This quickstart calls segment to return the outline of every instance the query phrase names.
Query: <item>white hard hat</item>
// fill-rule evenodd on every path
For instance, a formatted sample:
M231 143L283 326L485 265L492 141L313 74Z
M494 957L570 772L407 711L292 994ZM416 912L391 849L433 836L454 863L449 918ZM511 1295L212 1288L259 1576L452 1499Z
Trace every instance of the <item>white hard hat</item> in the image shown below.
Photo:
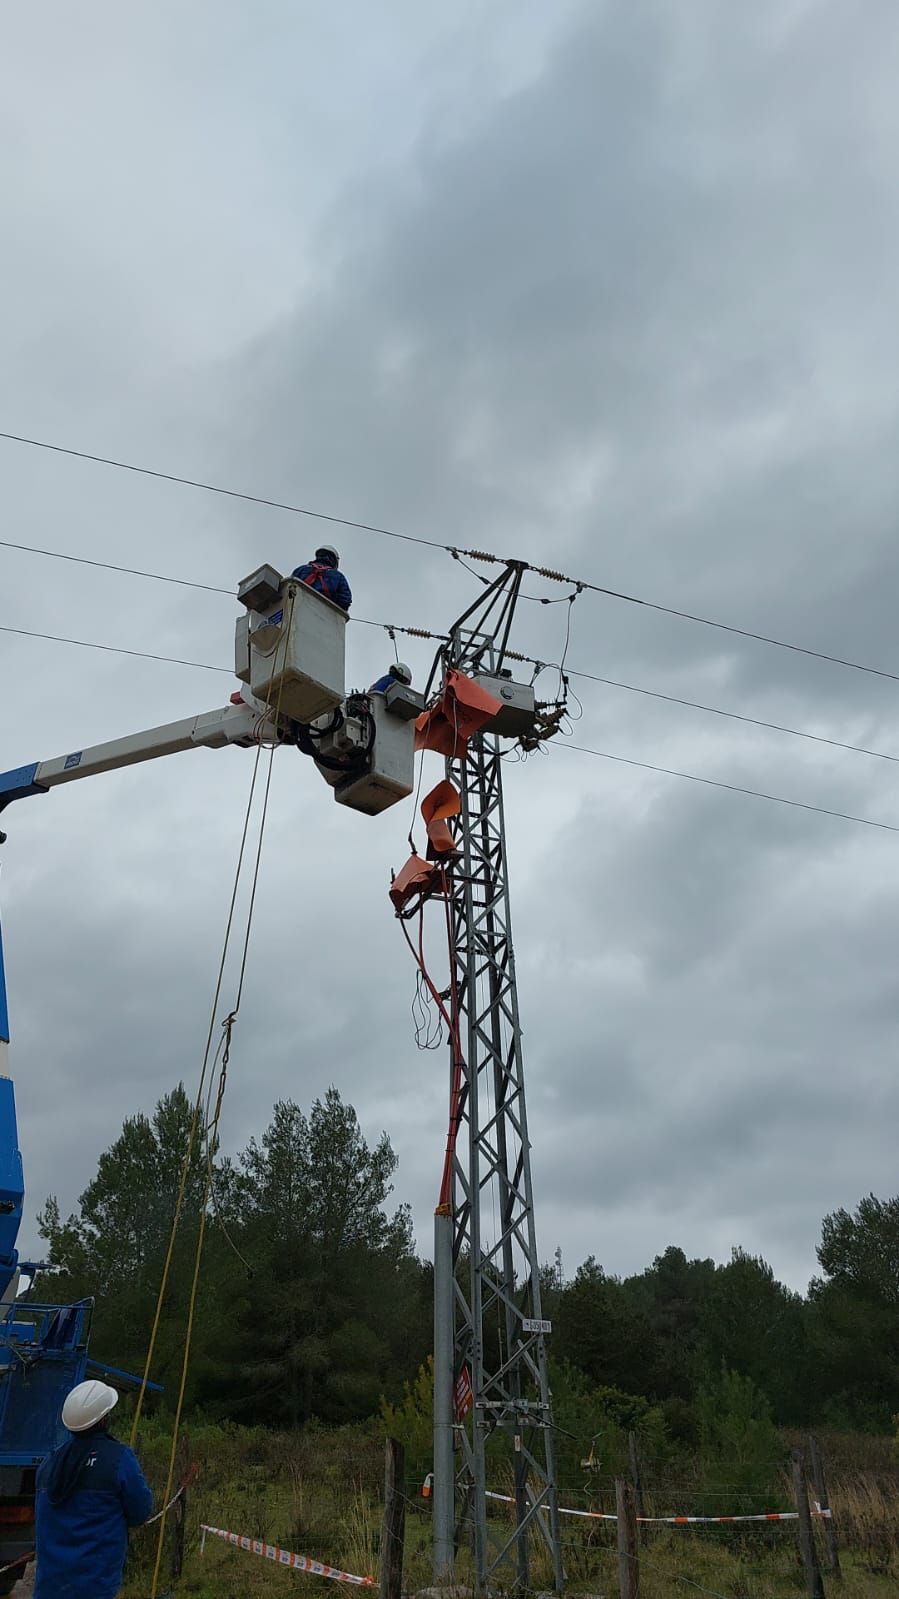
M340 558L339 553L336 548L330 545L324 544L317 546L315 551L316 557L327 556L333 560L335 566L339 566Z
M114 1388L98 1380L88 1380L76 1386L68 1395L63 1405L62 1416L63 1425L72 1433L82 1433L93 1427L111 1412L117 1403L119 1396Z
M413 676L411 668L405 662L396 662L390 666L389 671L393 677L408 686L411 685Z

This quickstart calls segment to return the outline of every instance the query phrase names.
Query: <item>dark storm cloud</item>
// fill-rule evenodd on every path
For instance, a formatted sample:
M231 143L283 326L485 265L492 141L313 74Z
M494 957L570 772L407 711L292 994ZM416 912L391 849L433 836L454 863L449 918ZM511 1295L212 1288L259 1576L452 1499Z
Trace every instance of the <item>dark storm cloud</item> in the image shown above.
M248 438L278 482L362 483L377 514L443 536L573 559L616 586L639 582L642 591L865 657L872 652L871 620L886 625L884 594L895 576L891 513L896 499L893 385L878 375L896 272L888 87L898 24L886 8L864 33L841 7L817 6L786 19L781 8L675 10L648 4L586 11L534 83L509 98L465 140L425 148L406 183L374 189L362 224L346 217L333 289L281 324L256 363ZM740 688L785 681L828 697L864 695L870 685L790 659L606 606L606 637L617 655L689 659L720 651L732 655Z
M320 87L344 49L323 25L299 68L288 14L272 7L272 33L248 39L230 10L198 117L187 72L155 146L156 86L170 81L166 27L116 35L112 61L136 97L100 82L72 192L62 193L63 141L35 136L30 102L17 111L41 212L19 191L16 253L5 264L22 317L10 330L4 416L83 444L446 541L525 555L627 591L895 668L896 383L895 75L899 19L888 4L869 5L864 26L840 4L641 4L499 10L485 37L467 10L449 35L408 13L382 38L366 7L339 119ZM631 1271L673 1240L700 1255L745 1242L801 1284L823 1212L894 1183L893 839L559 750L506 772L513 890L542 1249ZM33 1205L55 1186L68 1204L124 1116L196 1071L249 773L240 754L199 754L52 795L17 822L4 873L20 1100ZM426 1246L446 1107L445 1061L415 1052L408 1010L413 976L385 900L388 871L405 857L408 811L371 823L339 813L303 762L279 761L258 916L225 1122L232 1148L259 1131L276 1096L308 1100L334 1082L355 1102L370 1137L387 1127L402 1158L397 1183ZM321 536L321 525L7 449L2 462L18 537L230 586L261 558L289 567ZM573 608L570 665L847 739L896 748L896 686L586 594ZM896 822L890 768L582 682L578 743ZM214 705L229 680L21 643L3 650L14 685L4 766ZM3 620L228 664L233 611L227 601L6 555ZM448 556L335 528L363 617L444 628L477 586ZM565 606L521 609L515 644L542 659L557 659L565 638ZM350 628L350 679L368 681L391 649L382 633ZM107 168L95 158L112 108L124 123ZM184 61L203 58L201 30L183 40ZM429 646L400 643L422 677ZM114 190L132 228L109 225Z

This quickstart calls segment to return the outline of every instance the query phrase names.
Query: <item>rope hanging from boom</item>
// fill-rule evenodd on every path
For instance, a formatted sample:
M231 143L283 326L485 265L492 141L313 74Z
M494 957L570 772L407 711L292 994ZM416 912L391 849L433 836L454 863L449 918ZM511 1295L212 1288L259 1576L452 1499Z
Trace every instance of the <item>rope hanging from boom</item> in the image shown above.
M234 1026L237 1020L243 993L270 795L275 750L280 746L276 736L268 745L269 754L244 932L235 1000L222 1023L223 1037L211 1066L220 1063L212 1116L208 1115L212 1091L210 1068L213 1038L235 921L236 902L244 867L262 751L265 746L261 723L256 753L202 1063L189 1133L180 1175L174 1215L156 1303L146 1360L131 1430L131 1443L134 1447L160 1325L176 1239L180 1227L195 1149L204 1131L206 1140L206 1160L183 1349L180 1378L163 1500L168 1502L173 1486L178 1439L188 1375L202 1259L213 1180L213 1162L226 1087ZM160 1521L150 1599L157 1599L165 1530L165 1517ZM294 601L292 592L288 600L288 625L285 629L285 647ZM275 727L279 724L281 692L280 682L275 712Z

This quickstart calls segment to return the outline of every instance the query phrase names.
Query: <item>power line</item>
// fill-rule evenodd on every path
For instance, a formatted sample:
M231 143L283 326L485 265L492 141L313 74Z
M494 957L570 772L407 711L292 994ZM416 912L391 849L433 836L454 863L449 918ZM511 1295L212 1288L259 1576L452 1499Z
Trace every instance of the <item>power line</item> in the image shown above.
M661 766L562 741L560 747L582 752L618 763L688 780L717 788L891 832L899 832L898 826L779 796L682 771ZM234 676L232 668L102 644L96 641L84 640L0 625L1 632L123 655ZM407 629L388 624L365 620L365 625L382 628L389 631L423 634L427 630ZM863 750L859 747L846 745L840 747L878 756L883 752ZM882 755L883 759L896 760L894 756ZM800 733L796 736L817 737ZM579 672L577 676L590 676Z
M228 668L174 657L107 645L96 641L79 639L8 626L0 625L0 632L60 643L138 658L173 664L220 673L226 673L234 678L234 671Z
M176 484L322 521L443 551L458 559L463 556L493 564L505 564L506 559L488 551L464 549L419 535L404 533L394 529L317 510L184 476L6 431L0 429L0 439ZM579 591L588 591L666 615L891 681L899 682L899 674L765 634L571 576L552 569L521 562L522 568L550 581L569 584ZM97 562L114 570L131 570ZM190 584L200 589L208 585ZM47 555L56 552L36 551ZM159 574L138 574L155 577Z
M0 546L46 557L70 562L167 583L210 592L226 594L233 598L236 591L221 587L200 583L177 577L119 565L112 563L6 540L0 540Z
M205 584L179 577L124 566L112 563L12 541L0 539L0 546L54 559L58 559L124 574L228 596L232 600L236 598L236 590L214 585ZM379 622L357 616L350 616L349 621L356 624L382 628L425 638L445 641L446 635L438 634L428 630ZM64 642L82 642L76 641L60 640Z
M899 683L899 674L823 651L817 650L717 620L652 601L623 592L609 589L586 581L582 586L597 593L683 620L688 621L805 656Z
M864 746L860 746L743 714L616 680L573 669L568 669L569 676L620 689L683 707L690 708L764 729L778 731L798 738L828 745L832 747L881 759L899 764L899 756Z
M563 741L557 747L573 750L620 764L682 779L770 802L784 805L893 833L899 833L899 826L785 797L671 768L646 762Z
M328 513L192 478L155 469L9 432L0 431L0 438L140 475L279 510L332 524L443 550L446 546L436 541L384 527Z
M113 646L94 640L80 639L0 624L0 632L112 653L200 669L235 676L233 668L117 646ZM383 630L392 636L396 633L427 639L440 639L442 636L425 629L401 626L357 617L349 620L357 624Z
M568 676L623 690L743 723L847 751L899 764L899 756L866 746L861 746L735 712L579 670L569 669ZM232 668L155 653L108 645L94 640L80 639L0 624L0 632L127 656L180 665L234 676ZM349 619L356 624L383 630L392 636L398 633L424 639L439 639L443 636L425 628L409 627L358 617ZM544 663L511 651L513 657L531 665L556 669L552 663Z

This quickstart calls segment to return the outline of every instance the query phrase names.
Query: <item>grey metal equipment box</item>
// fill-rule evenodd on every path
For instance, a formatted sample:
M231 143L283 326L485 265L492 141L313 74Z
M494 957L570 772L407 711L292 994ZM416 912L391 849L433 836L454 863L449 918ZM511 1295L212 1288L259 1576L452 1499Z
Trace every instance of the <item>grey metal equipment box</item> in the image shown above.
M425 707L424 696L401 682L396 681L386 690L385 697L387 708L392 715L404 721L414 721L421 715Z
M482 675L477 676L475 680L480 687L502 702L502 708L492 720L484 726L484 731L510 737L517 737L533 733L536 720L536 700L534 687L503 676Z
M241 582L238 589L238 600L250 610L260 612L277 604L284 580L281 574L268 564L264 564Z
M306 724L339 707L345 695L345 637L347 613L304 583L293 579L283 579L272 600L273 582L279 575L270 567L262 567L239 586L239 597L247 604L250 597L261 602L237 620L235 643L235 668L237 677L249 686L254 696L286 716ZM292 610L289 595L291 587L294 591Z

